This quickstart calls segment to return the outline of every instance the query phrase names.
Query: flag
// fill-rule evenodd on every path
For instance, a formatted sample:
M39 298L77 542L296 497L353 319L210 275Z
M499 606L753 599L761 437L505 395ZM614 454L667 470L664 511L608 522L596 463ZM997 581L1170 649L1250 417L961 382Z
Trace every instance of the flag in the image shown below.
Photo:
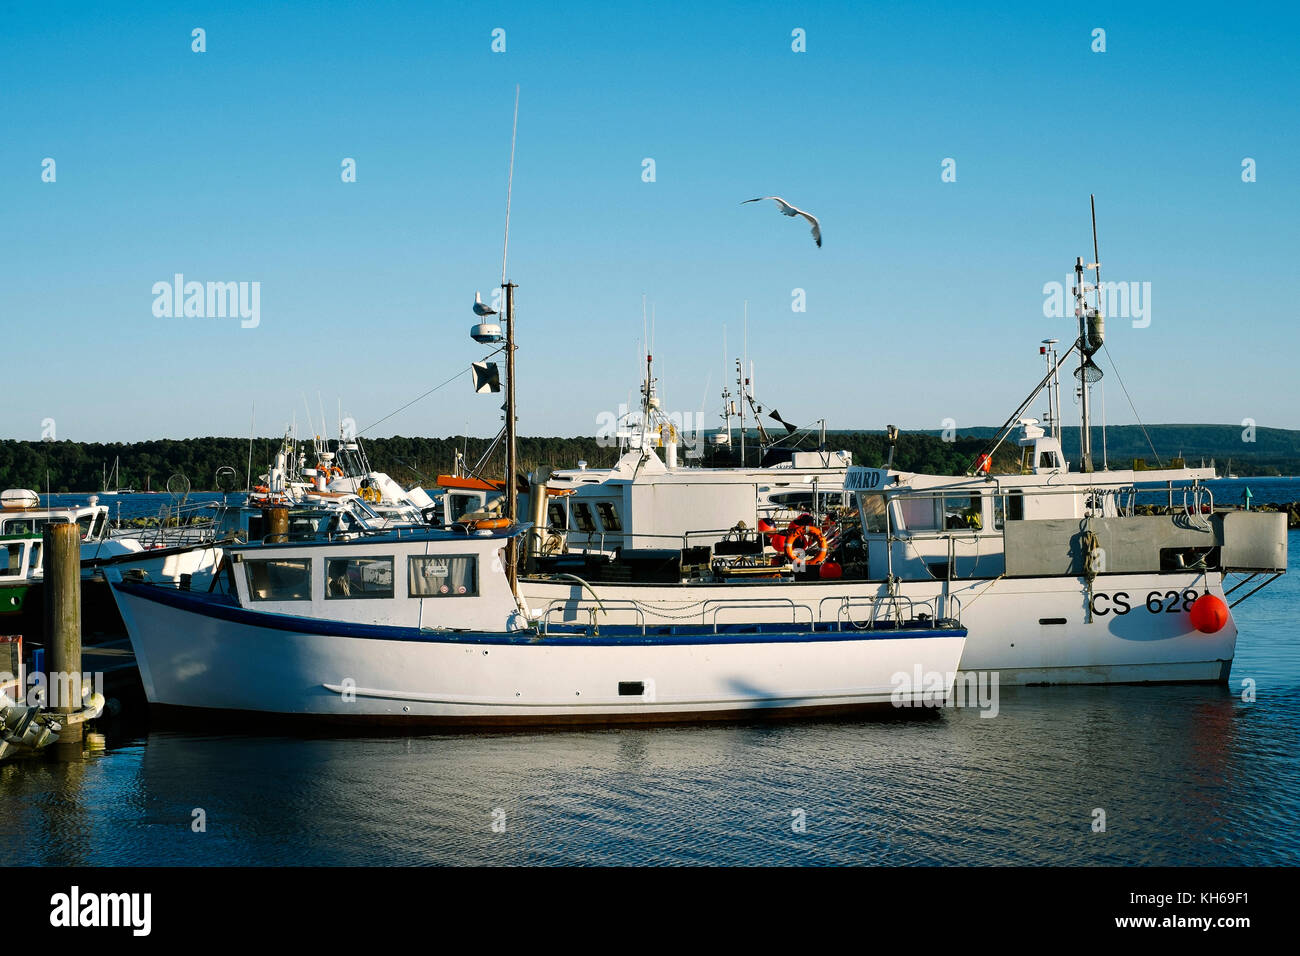
M498 367L496 363L476 362L472 366L474 389L476 393L492 393L501 391L501 386Z
M798 427L789 423L782 419L777 410L773 409L769 414L769 417L784 426L788 434L794 434L798 429Z

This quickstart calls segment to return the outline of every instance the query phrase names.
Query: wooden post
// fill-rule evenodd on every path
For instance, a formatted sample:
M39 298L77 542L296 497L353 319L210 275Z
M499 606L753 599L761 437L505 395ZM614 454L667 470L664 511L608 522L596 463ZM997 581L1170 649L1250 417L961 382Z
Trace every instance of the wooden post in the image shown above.
M48 670L50 699L55 705L52 709L56 714L71 714L81 708L81 682L82 628L80 566L80 530L77 523L48 523L43 530L43 578L45 629L49 652ZM81 740L84 724L65 724L60 739Z
M289 510L287 506L273 505L262 508L263 527L264 531L263 542L269 544L288 543Z

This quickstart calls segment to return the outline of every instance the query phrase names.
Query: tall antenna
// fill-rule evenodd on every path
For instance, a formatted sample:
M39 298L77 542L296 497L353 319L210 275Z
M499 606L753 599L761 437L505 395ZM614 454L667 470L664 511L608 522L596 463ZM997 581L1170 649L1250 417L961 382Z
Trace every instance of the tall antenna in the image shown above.
M249 446L248 463L246 475L246 493L251 492L251 463L253 454L253 450L255 429L255 400L252 404L252 408L250 416L250 439Z
M508 247L508 241L514 160L517 132L517 126L519 95L520 88L517 83L512 130L512 140L508 179L507 200L507 205L505 221L505 231L503 243L503 261L501 285L506 286L506 278Z
M1100 261L1098 247L1095 204L1095 195L1090 193L1090 200L1092 220L1092 228L1094 244L1094 265L1096 285L1097 301L1097 309L1099 316L1101 313L1101 292L1100 269Z
M506 466L505 471L505 517L513 522L518 520L518 492L516 478L518 463L517 448L515 344L514 285L507 278L508 235L517 130L519 87L517 83L512 134L511 154L508 179L506 221L503 248L502 289L504 293L505 342L507 373L507 389L505 407ZM518 554L517 537L511 537L506 545L507 575L512 594L518 595L517 586Z

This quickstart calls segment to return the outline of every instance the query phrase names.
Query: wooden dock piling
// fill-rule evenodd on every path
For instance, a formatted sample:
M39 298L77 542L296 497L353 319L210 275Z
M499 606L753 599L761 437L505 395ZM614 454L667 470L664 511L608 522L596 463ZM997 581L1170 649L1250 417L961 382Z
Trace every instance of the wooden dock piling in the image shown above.
M67 716L81 708L82 624L80 566L80 530L77 523L47 523L44 528L42 554L46 642L49 649L49 687L53 712ZM66 740L80 740L84 729L83 723L66 723L60 737Z
M261 513L263 519L264 535L263 542L272 544L288 542L289 510L287 506L273 505L263 508Z

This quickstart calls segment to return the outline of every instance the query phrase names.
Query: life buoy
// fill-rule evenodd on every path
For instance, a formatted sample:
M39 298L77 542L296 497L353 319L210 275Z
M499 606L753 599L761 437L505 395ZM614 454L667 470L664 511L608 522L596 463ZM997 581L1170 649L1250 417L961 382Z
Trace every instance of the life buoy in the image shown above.
M792 562L801 560L807 565L818 566L827 558L828 550L825 535L816 525L791 525L785 545L785 554ZM810 553L811 546L815 544L815 553ZM802 551L802 555L797 554L796 551Z
M264 485L254 486L253 491L255 492L265 494L269 493L269 487Z
M473 522L473 527L477 530L495 530L508 527L511 523L509 519L503 518L492 518L488 519L478 519Z

